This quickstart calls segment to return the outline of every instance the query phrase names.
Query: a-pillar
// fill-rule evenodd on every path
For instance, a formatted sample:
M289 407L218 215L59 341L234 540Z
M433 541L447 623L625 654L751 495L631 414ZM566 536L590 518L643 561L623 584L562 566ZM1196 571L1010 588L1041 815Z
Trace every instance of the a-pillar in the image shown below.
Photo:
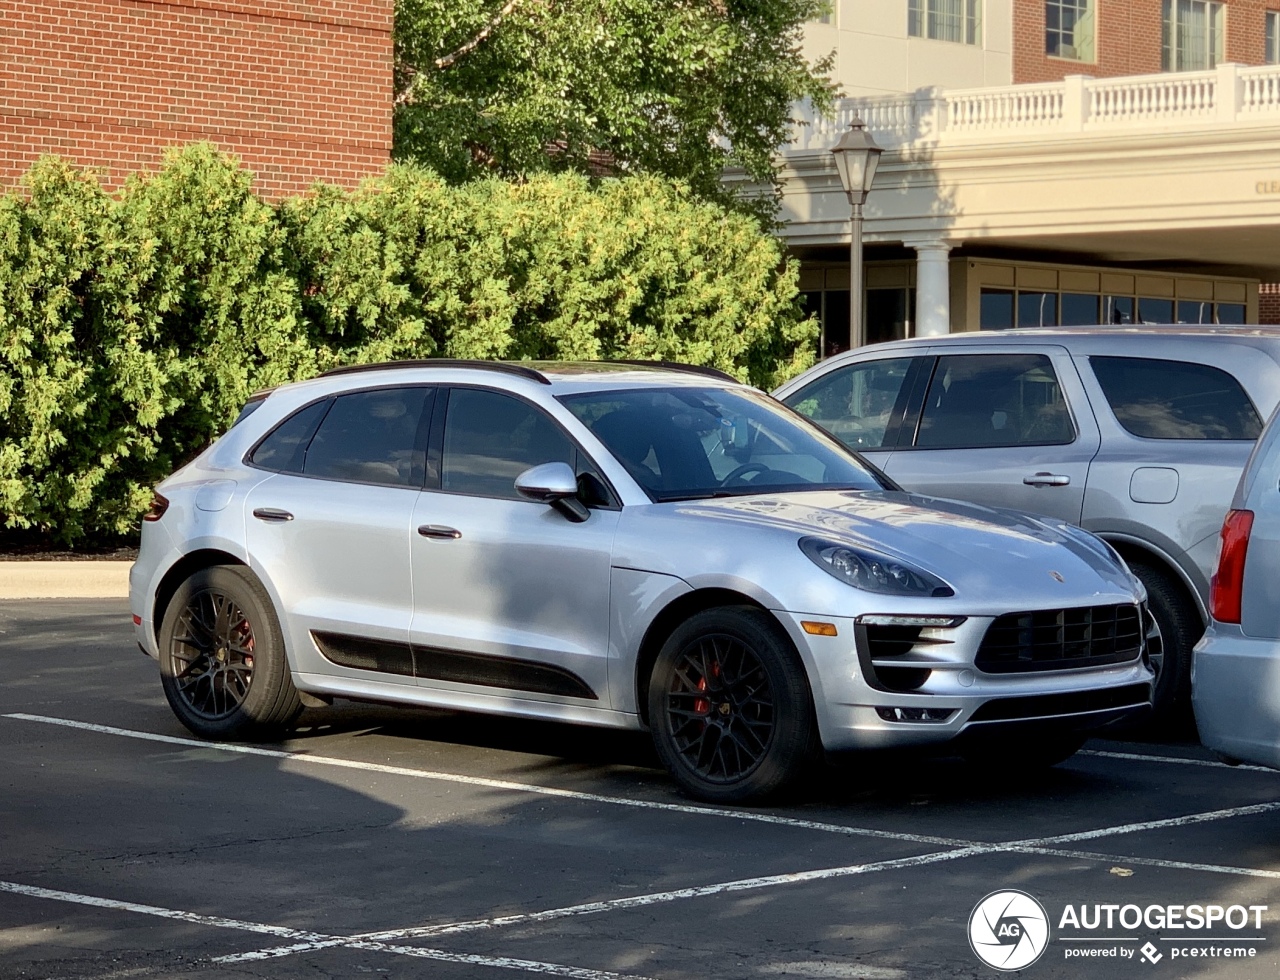
M916 311L915 336L920 337L945 336L951 331L950 300L949 256L952 245L946 242L934 240L917 243L910 243L917 253L916 288Z

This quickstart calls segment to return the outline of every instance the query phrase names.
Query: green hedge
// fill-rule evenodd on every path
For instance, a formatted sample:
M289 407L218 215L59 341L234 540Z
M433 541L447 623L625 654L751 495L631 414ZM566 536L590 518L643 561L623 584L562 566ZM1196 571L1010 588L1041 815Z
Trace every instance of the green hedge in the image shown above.
M311 195L272 206L251 193L252 175L207 145L172 152L161 171L132 179L117 195L104 192L93 175L50 157L29 171L22 192L0 197L0 510L5 528L24 529L67 544L129 533L155 484L225 427L252 391L342 364L410 357L669 359L717 366L766 389L810 364L817 326L798 311L795 273L776 242L751 219L698 200L678 186L648 177L592 183L573 176L449 186L428 171L400 165L354 193L321 186Z

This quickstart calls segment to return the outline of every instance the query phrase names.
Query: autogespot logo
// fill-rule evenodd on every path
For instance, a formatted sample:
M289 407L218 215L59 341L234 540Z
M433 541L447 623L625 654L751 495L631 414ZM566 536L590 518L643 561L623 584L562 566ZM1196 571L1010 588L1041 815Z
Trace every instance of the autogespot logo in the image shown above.
M1021 970L1037 961L1047 948L1049 937L1048 919L1044 909L1038 901L1024 892L1013 890L1001 890L990 894L980 901L971 914L968 929L971 947L980 960L996 970L1007 971Z

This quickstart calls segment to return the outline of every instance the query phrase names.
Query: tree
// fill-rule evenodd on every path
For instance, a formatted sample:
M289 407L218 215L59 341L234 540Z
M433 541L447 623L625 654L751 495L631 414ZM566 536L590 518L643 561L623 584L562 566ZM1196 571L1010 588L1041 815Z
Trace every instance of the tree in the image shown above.
M570 170L598 175L648 173L683 180L700 196L724 202L732 197L721 179L725 167L740 167L751 181L777 189L774 150L789 138L791 106L806 98L822 109L831 103L830 60L809 64L798 49L803 23L829 8L827 0L396 0L396 155L425 164L456 183L484 173L521 178L540 171ZM767 214L774 202L770 198L752 209Z

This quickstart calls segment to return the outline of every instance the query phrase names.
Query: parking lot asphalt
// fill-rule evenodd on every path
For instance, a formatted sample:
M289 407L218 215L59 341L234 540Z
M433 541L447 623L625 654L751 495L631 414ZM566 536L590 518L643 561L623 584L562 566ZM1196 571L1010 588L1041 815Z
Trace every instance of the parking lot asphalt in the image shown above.
M849 761L820 773L785 803L747 810L707 807L679 796L642 735L349 703L304 713L299 731L282 744L241 747L198 742L178 724L163 700L155 664L138 652L123 600L0 602L0 978L492 977L841 978L994 977L970 947L970 913L989 892L1017 888L1044 908L1050 936L1042 957L1017 975L1031 977L1274 977L1280 966L1280 773L1224 766L1192 743L1093 742L1068 764L1046 772L978 768L955 759L904 756ZM1257 907L1246 928L1073 927L1061 921L1067 908L1163 909L1194 905Z

